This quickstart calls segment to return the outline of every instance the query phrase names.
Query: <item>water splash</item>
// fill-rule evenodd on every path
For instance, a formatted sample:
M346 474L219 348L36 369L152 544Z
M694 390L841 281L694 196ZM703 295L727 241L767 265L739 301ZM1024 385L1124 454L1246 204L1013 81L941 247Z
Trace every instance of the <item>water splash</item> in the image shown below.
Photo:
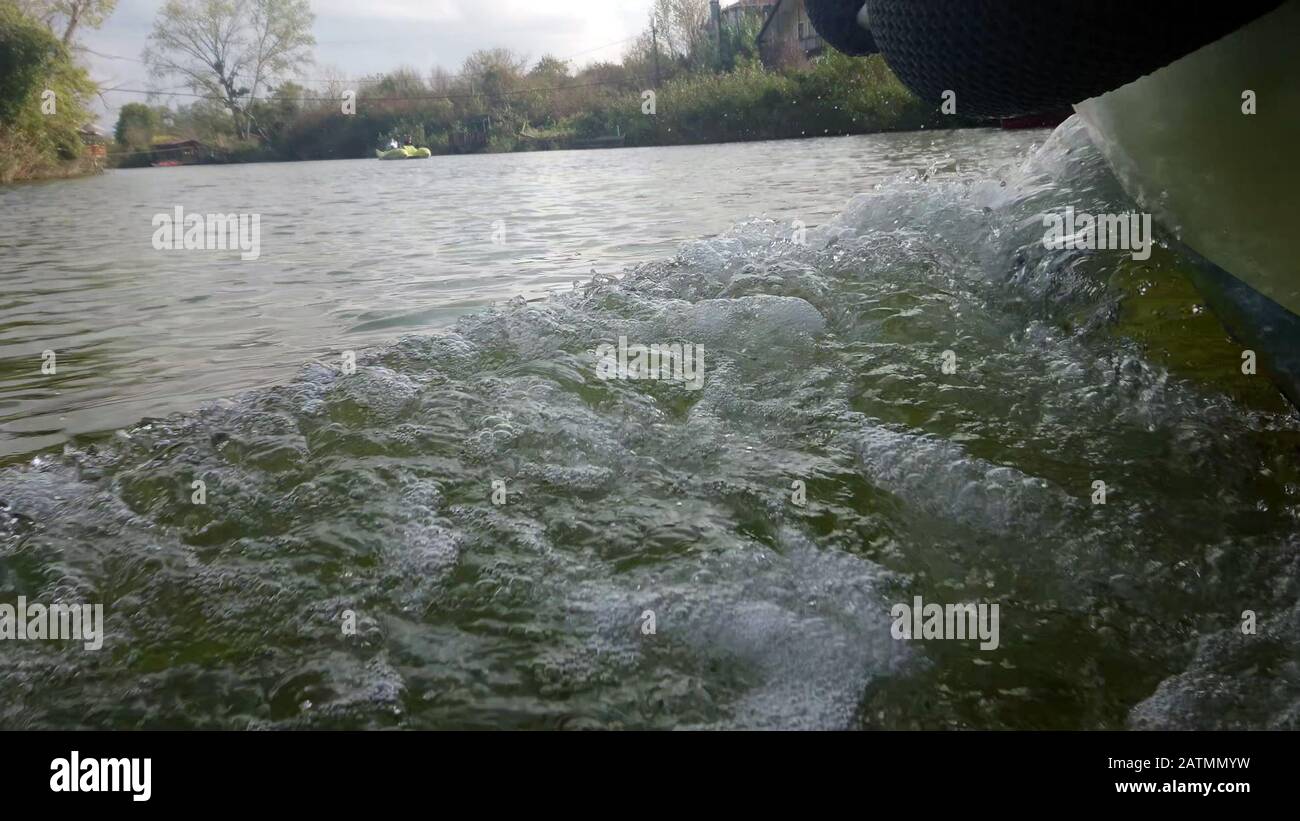
M6 642L0 724L12 727L953 727L1295 726L1298 698L1288 631L1297 596L1297 419L1265 391L1216 382L1180 360L1180 350L1232 351L1178 274L1184 262L1165 248L1140 266L1121 253L1045 251L1040 213L1067 204L1096 212L1124 210L1122 196L1074 122L1018 167L977 179L936 168L853 199L836 219L796 243L793 226L755 219L661 261L539 303L518 302L462 319L452 331L364 352L352 376L330 363L310 363L295 380L172 418L149 420L104 443L0 473L0 598L103 601L109 620L104 651L92 655L52 642ZM939 601L1000 601L1003 648L989 655L964 642L900 643L890 638L889 606L915 594ZM706 385L696 393L670 381L601 381L593 351L619 338L705 345ZM1245 608L1267 614L1261 637L1233 632ZM1155 323L1148 290L1187 310ZM1215 719L1223 700L1262 705ZM1111 487L1106 506L1089 502L1097 478ZM191 503L193 481L205 482L206 505ZM806 505L792 503L793 482L806 484ZM644 611L655 613L655 633L641 631ZM956 355L955 373L940 369L945 351Z

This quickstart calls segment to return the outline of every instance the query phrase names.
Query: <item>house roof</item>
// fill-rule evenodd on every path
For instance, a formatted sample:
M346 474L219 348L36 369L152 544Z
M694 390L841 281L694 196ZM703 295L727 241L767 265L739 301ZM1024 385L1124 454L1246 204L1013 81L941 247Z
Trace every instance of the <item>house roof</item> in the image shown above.
M88 124L78 128L78 133L81 140L87 144L103 143L107 141L103 134L92 124Z
M734 3L721 8L721 14L723 18L738 17L743 14L756 12L764 14L764 24L766 20L766 12L778 4L778 0L738 0Z
M783 0L776 0L768 14L766 19L755 40L761 43L782 4Z

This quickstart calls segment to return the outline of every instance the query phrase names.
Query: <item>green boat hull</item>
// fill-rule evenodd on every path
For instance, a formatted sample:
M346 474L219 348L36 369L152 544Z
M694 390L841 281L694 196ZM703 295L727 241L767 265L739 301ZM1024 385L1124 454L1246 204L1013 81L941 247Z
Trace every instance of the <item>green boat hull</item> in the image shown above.
M1295 218L1300 212L1300 175L1294 162L1286 159L1300 142L1300 85L1295 80L1294 49L1300 38L1300 0L1290 0L1278 9L1228 36L1148 76L1075 107L1129 195L1153 215L1184 249L1193 251L1205 270L1195 278L1208 302L1238 338L1253 349L1293 402L1300 406L1300 267L1296 261ZM1255 92L1257 113L1243 113L1244 91Z

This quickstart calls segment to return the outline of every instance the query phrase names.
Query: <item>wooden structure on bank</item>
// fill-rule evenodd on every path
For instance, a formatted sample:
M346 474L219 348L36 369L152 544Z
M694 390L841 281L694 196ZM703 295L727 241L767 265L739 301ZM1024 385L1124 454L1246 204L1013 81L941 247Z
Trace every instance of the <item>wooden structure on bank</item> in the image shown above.
M150 147L151 155L151 164L158 166L171 166L195 164L209 157L211 153L203 144L196 140L192 139L172 142L156 143Z
M757 38L760 56L764 64L771 67L777 67L800 63L820 54L825 50L825 42L816 31L808 15L804 0L778 0L768 13L767 19Z

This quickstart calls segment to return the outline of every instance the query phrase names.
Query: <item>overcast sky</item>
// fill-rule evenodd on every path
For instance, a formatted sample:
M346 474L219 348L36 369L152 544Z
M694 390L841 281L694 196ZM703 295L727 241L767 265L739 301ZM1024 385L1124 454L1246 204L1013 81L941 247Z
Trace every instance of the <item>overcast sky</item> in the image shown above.
M320 66L331 66L353 78L408 65L426 72L437 64L454 71L471 52L481 48L506 47L535 59L548 54L571 59L577 67L601 59L618 60L629 40L644 30L652 0L313 0L316 73L309 67L303 74L309 79L321 77ZM80 43L101 54L130 58L126 60L87 55L94 78L106 87L141 89L155 87L139 59L156 13L164 0L120 0L116 10L101 30L83 32ZM118 108L126 102L145 100L144 95L115 92L106 94L107 108L101 115L101 127L112 128Z

